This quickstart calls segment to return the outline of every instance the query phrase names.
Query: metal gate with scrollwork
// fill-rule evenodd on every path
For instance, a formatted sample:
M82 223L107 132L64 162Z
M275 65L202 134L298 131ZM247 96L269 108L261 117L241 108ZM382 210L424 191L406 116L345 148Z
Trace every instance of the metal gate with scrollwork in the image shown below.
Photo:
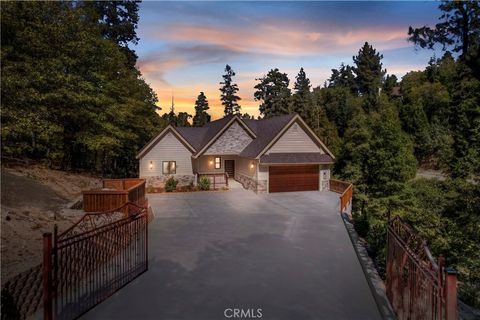
M386 290L388 298L396 315L398 320L452 320L457 319L457 302L456 273L444 268L444 260L440 257L438 265L434 260L424 240L411 229L399 216L389 221L388 228Z
M73 319L77 318L104 300L148 269L148 233L146 209L131 203L127 203L119 208L105 212L85 214L80 221L64 232L59 234L55 231L53 237L47 235L44 239L44 319Z

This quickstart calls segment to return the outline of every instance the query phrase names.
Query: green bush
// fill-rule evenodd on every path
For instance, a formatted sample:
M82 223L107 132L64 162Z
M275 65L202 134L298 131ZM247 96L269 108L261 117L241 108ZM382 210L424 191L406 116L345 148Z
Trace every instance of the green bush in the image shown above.
M209 190L210 188L210 181L208 177L206 176L201 176L199 180L199 182L198 186L199 186L201 190Z
M176 190L177 184L179 182L172 177L170 177L165 183L165 191L168 192L172 192Z
M353 215L354 223L354 227L357 232L359 236L364 238L367 236L369 229L369 222L366 214L363 215L358 213L359 214L354 213Z

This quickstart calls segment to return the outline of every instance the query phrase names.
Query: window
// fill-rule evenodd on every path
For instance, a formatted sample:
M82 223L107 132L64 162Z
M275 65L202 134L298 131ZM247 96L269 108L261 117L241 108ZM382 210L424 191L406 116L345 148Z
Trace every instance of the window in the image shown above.
M215 157L215 169L221 169L221 157Z
M164 161L163 164L163 174L175 174L176 172L176 161Z

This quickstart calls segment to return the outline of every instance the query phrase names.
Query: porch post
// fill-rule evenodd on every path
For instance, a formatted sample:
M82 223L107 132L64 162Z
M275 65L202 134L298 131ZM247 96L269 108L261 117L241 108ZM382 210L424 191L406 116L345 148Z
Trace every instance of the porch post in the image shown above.
M457 276L455 271L451 268L446 268L445 271L445 320L457 320Z
M53 302L53 297L52 288L53 290L52 281L52 233L44 233L43 236L43 288L44 320L53 320L52 308Z

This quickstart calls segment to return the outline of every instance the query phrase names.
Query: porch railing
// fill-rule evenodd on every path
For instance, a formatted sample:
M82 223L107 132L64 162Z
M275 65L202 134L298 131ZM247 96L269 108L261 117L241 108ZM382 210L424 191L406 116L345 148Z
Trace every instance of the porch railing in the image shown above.
M83 208L85 212L99 212L111 210L119 207L128 202L131 202L140 206L144 206L146 202L145 195L145 186L146 182L145 179L137 179L105 179L102 183L102 189L91 190L83 191Z
M346 212L351 204L351 203L353 196L353 184L348 182L346 182L339 180L334 179L330 179L329 183L330 187L330 191L331 191L342 194L340 196L340 213Z
M207 177L210 181L211 186L213 190L216 190L218 186L223 186L228 187L228 181L229 177L228 173L206 173L204 174L198 174L198 179L203 176Z

